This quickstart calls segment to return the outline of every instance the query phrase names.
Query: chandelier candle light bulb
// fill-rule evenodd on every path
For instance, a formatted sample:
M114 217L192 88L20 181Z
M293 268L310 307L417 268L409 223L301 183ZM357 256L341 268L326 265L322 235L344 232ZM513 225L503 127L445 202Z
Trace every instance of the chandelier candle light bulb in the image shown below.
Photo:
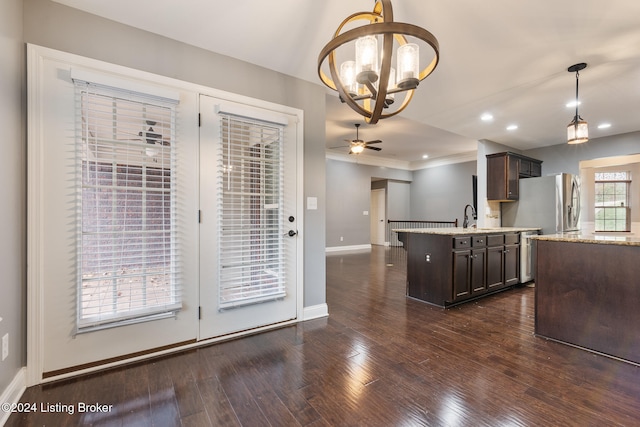
M366 36L358 39L355 44L356 52L356 70L358 83L365 84L368 82L372 83L378 80L378 76L377 72L378 68L378 44L376 36Z
M356 96L357 94L356 69L356 65L355 61L346 61L341 64L340 74L340 78L348 92L352 96Z
M419 45L412 43L408 43L398 48L398 53L397 64L399 80L397 85L401 88L406 89L412 89L417 87L419 83L418 77L419 73Z

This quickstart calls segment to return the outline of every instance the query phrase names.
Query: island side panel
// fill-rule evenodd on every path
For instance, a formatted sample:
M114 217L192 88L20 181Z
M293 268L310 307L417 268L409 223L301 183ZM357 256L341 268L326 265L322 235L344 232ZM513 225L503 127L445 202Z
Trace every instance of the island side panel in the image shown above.
M640 364L640 246L562 242L539 240L537 244L537 271L535 293L535 332L539 335L572 344Z
M452 275L452 236L444 235L413 233L408 233L407 264L407 295L440 306L445 306L452 298L451 291ZM427 262L427 255L430 256Z

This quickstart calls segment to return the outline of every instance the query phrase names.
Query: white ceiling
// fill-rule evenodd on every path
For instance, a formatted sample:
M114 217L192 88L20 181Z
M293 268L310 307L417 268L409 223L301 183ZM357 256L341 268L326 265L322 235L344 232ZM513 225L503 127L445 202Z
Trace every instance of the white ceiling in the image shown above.
M382 151L370 155L405 161L420 161L424 153L434 159L476 150L476 140L487 139L522 150L563 143L566 137L566 126L576 112L565 104L575 98L575 74L566 72L569 66L579 62L587 62L589 67L580 73L580 115L589 122L590 136L594 138L640 130L640 2L628 0L547 0L529 1L497 0L479 1L393 0L394 21L412 23L430 30L440 42L440 62L433 74L421 83L410 105L399 115L372 125L363 124L360 130L361 140L383 139ZM55 0L60 3L193 45L319 84L317 73L317 56L344 18L356 12L373 10L374 0L269 0L224 0ZM327 94L327 147L335 147L356 136L353 124L362 120L332 94ZM495 117L492 122L482 122L479 115L488 111ZM610 129L598 129L597 124L611 122ZM508 124L518 124L517 131L506 131ZM329 149L340 153L347 149Z

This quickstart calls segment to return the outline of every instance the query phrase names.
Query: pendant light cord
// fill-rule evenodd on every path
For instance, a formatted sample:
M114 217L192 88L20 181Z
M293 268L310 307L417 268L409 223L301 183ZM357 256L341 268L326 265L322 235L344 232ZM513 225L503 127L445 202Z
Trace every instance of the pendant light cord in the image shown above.
M579 71L576 70L576 107L575 120L577 121L579 118L578 108L579 102L578 92L579 82Z

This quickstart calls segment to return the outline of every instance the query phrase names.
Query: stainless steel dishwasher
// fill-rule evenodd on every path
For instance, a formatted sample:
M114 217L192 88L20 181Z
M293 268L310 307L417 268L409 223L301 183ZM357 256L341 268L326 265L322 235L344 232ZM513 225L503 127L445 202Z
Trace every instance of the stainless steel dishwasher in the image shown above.
M532 241L531 236L538 234L538 231L521 231L520 248L520 283L526 283L534 279L534 252L532 246Z

